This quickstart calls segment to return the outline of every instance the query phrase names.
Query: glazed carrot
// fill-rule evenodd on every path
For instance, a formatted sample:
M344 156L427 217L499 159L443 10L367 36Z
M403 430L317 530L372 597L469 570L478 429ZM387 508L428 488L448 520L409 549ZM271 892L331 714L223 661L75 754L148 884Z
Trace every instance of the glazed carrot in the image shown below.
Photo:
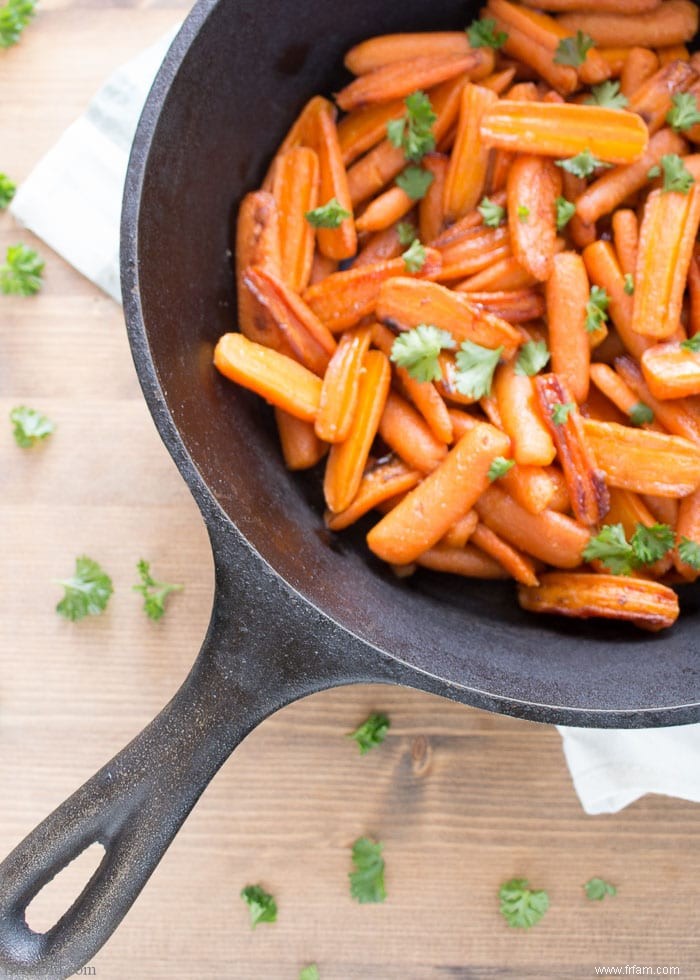
M679 44L658 49L656 52L660 66L663 66L677 60L688 62L690 59L690 52L685 44Z
M316 435L313 424L299 419L279 408L275 408L275 418L284 460L288 470L299 470L311 468L317 464L327 452L328 447Z
M516 329L504 321L472 306L464 294L456 293L438 284L422 280L396 277L386 280L381 286L376 306L376 315L379 320L398 329L412 328L423 323L432 324L451 333L458 343L467 340L494 349L503 345L505 358L510 356L521 343L522 338Z
M542 157L530 155L516 157L509 171L507 184L508 220L513 254L526 271L539 280L545 281L551 276L556 248L556 199L560 196L562 187L561 172L552 161Z
M437 58L458 57L467 55L471 50L465 31L443 32L430 32L406 33L375 36L356 45L347 52L344 59L345 67L355 75L365 74L389 64L427 56Z
M222 336L216 346L214 354L214 363L218 370L231 380L259 394L270 403L307 422L314 422L320 400L321 380L307 369L290 358L273 350L248 340L242 334L230 333Z
M654 516L657 522L667 524L672 527L676 527L678 523L679 507L679 500L666 497L660 497L652 495L643 495L642 500Z
M647 198L639 238L639 248L635 278L634 310L632 326L634 331L648 337L666 339L675 333L680 323L681 309L687 274L700 221L700 185L694 184L688 193L653 191Z
M377 263L399 257L405 250L405 246L400 243L397 224L368 237L365 243L353 261L351 267L356 268ZM332 272L338 271L335 268Z
M317 207L319 184L319 166L317 154L311 149L299 146L280 156L275 172L273 191L278 209L281 258L281 278L296 292L301 292L308 285L313 259L315 243L314 229L306 219L305 213Z
M243 274L250 265L262 266L275 275L280 275L281 264L278 214L275 198L264 190L246 194L241 204L238 215L236 238L236 278L239 328L248 339L284 352L289 352L284 339L276 323L266 310L243 285Z
M446 222L451 223L475 208L483 196L489 161L489 149L483 143L480 130L481 119L487 108L497 102L497 95L490 90L473 84L467 84L462 93L457 133L447 172L444 194L444 207Z
M369 150L385 138L387 124L394 119L400 118L405 112L404 100L398 99L391 102L374 104L355 110L339 121L337 128L339 144L344 165L348 167L365 152Z
M649 406L658 422L669 432L682 437L700 445L700 415L692 409L691 403L687 400L660 401L654 398L646 383L641 369L637 362L628 357L624 356L616 359L615 364L616 370L626 383L635 393L640 401Z
M545 315L545 301L541 294L533 288L527 289L493 292L469 292L469 301L474 307L490 313L512 324L529 322Z
M319 160L320 176L319 199L322 205L335 198L343 209L350 213L350 217L343 220L338 228L318 228L316 235L319 250L330 258L340 260L352 257L357 249L357 238L352 214L353 208L349 187L347 174L342 158L335 121L335 111L331 103L326 102L320 108L317 114L317 137L316 148Z
M562 104L500 100L485 112L481 124L482 138L487 145L522 152L563 158L572 157L588 149L595 156L606 162L625 164L632 163L641 157L647 148L648 136L646 127L641 119L634 114L595 105Z
M523 466L516 464L499 480L500 484L513 498L517 502L529 512L535 514L540 513L552 505L558 488L551 476L549 470L538 466Z
M384 230L402 219L414 206L415 202L401 187L395 186L384 192L373 200L356 220L355 225L359 233L373 232Z
M647 47L634 47L630 50L620 77L620 89L623 95L630 100L641 87L659 68L659 62L655 53Z
M383 282L395 280L398 276L404 277L411 275L403 259L399 258L353 268L336 273L306 290L304 298L310 309L335 333L356 324L364 317L374 312ZM434 275L441 263L440 253L432 249L426 249L426 262L416 275L423 276Z
M479 422L483 422L484 419L457 408L449 407L448 411L453 427L455 441L459 439L468 431L471 431Z
M481 234L487 230L499 230L497 229L487 229L484 223L483 217L478 208L474 208L455 222L449 224L431 243L435 247L443 250L459 243L464 239L477 234ZM492 203L502 207L506 204L506 194L501 192L493 195Z
M443 538L440 543L445 546L453 548L464 548L476 528L478 521L478 517L475 511L470 511L463 517L458 520L448 531Z
M619 410L625 417L629 418L631 412L640 402L638 395L629 386L618 373L606 364L597 363L590 366L590 373L591 379L597 387ZM644 428L653 428L657 431L664 431L654 422L644 424Z
M524 270L516 258L510 257L495 262L483 270L467 278L455 287L460 292L474 292L519 290L534 286L539 281L533 276Z
M326 526L331 530L338 531L345 529L371 510L393 497L411 490L422 478L420 472L410 469L401 459L391 459L386 462L373 465L365 471L356 495L349 507L338 513L327 511L325 517Z
M367 542L371 550L382 559L399 564L409 563L417 559L443 537L454 523L471 509L489 483L489 469L495 458L508 452L509 442L508 437L488 424L481 424L465 434L435 470L369 532Z
M418 207L420 240L425 243L432 243L440 234L444 225L444 191L448 165L448 160L446 156L436 153L429 153L422 159L422 168L433 174L433 180L424 197L420 200Z
M534 41L532 36L511 23L507 23L499 17L494 17L496 30L506 34L507 38L502 50L507 55L518 60L533 70L561 94L568 95L574 92L578 83L578 77L574 68L553 62L551 49Z
M373 103L386 102L405 97L415 90L429 88L463 73L467 73L475 80L488 76L493 70L494 63L493 50L489 48L478 48L462 54L443 56L422 55L387 63L357 78L336 94L336 102L341 109L348 111Z
M512 364L505 364L498 368L495 375L493 389L504 430L511 437L513 457L518 464L526 466L546 466L554 460L556 450L551 437L539 411L538 401L532 377L516 374Z
M573 33L580 30L591 37L601 47L617 45L651 47L668 46L688 42L698 30L698 9L691 0L667 0L654 9L630 18L623 13L568 13L560 18L560 24Z
M697 77L690 65L680 61L676 61L662 68L648 79L630 98L628 109L640 115L646 122L650 134L654 134L665 125L667 112L671 108L673 95L688 88Z
M566 481L572 508L575 515L582 524L593 526L600 524L605 516L609 507L609 496L602 473L598 470L592 448L588 441L583 419L566 385L555 373L535 377L535 387L538 394L542 415L552 437ZM558 419L556 413L562 406L568 406L569 410L563 420Z
M440 236L434 246L440 250L442 257L442 266L436 278L442 281L448 281L477 273L493 263L511 255L510 235L506 225L494 229L481 227L474 228L459 237L452 243L445 245L439 244L444 236ZM445 235L452 230L448 229Z
M630 209L619 209L613 213L612 221L613 239L618 262L623 276L630 275L634 276L637 261L639 227L636 213Z
M519 604L526 610L584 619L593 617L624 620L646 630L655 632L673 625L679 614L678 598L670 587L644 579L602 574L552 572L542 575L539 586L532 588L520 586L518 592Z
M516 74L516 69L513 67L508 67L500 71L496 71L481 81L482 86L489 89L499 95L503 94L511 84Z
M689 140L695 144L700 143L700 123L696 123L693 127L688 130L685 135ZM686 92L690 93L695 97L696 108L700 108L700 81L695 81L693 84L686 88Z
M695 490L700 482L700 447L680 437L641 429L584 419L583 426L586 437L600 469L610 487L618 487L639 493L673 497L685 496Z
M534 565L531 559L511 546L485 525L479 522L471 537L471 542L500 563L503 567L517 581L527 585L537 585L538 581Z
M316 249L313 259L310 278L310 286L321 281L338 270L338 261L325 256Z
M318 412L315 422L315 432L318 437L326 442L333 443L344 441L348 436L357 405L360 382L360 375L363 369L364 359L371 341L371 327L364 326L344 333L328 365L323 381Z
M654 397L661 400L682 398L700 394L700 354L690 349L686 349L676 342L657 344L646 350L641 358L641 367L648 386Z
M504 429L503 421L501 416L496 398L492 395L488 395L479 399L479 406L491 424L503 431Z
M687 539L696 543L700 544L700 493L696 490L680 502L676 531L678 540ZM681 560L680 556L676 549L675 560L676 569L687 581L695 581L700 574L698 570Z
M379 433L384 442L409 466L425 474L432 472L448 454L446 444L436 438L418 412L406 401L392 390L388 396L379 425Z
M550 510L566 514L571 513L571 503L568 492L566 480L561 470L556 466L551 466L544 469L553 486L553 496L548 506Z
M538 514L531 514L499 487L492 485L482 494L476 505L480 520L502 537L521 550L549 564L564 568L574 568L581 564L583 552L590 538L589 532L571 518L551 510L546 510Z
M564 252L554 256L552 273L546 285L546 296L552 369L565 383L575 400L580 403L586 400L589 384L590 350L589 336L586 331L586 307L589 300L590 288L584 262L578 254L571 252Z
M326 99L320 96L314 96L304 107L285 137L278 149L277 154L273 159L262 185L262 190L272 192L276 167L280 157L295 147L301 145L314 147L317 139L317 121L319 113L328 103Z
M606 61L611 72L611 76L615 78L620 76L630 49L625 47L606 47L608 48L599 47L597 50L600 56Z
M348 436L342 443L336 443L331 447L324 477L324 494L327 505L331 511L340 512L349 507L358 491L389 391L390 379L390 368L388 360L381 352L369 350L364 356L356 407Z
M510 576L499 563L478 549L468 545L462 548L454 548L443 545L438 545L422 553L417 560L418 565L431 570L473 578L497 580L506 579Z
M625 347L636 357L640 357L646 347L651 346L652 342L636 333L632 328L634 297L626 293L624 288L625 282L610 242L600 240L587 247L582 254L590 281L595 285L605 290L609 298L608 312Z
M613 488L610 492L610 507L606 519L606 523L611 524L621 523L629 539L636 529L637 523L646 526L650 526L656 523L656 519L646 505L641 497L629 491Z
M688 329L691 336L700 332L700 261L698 255L698 247L696 246L690 262L688 273L688 289L690 301L688 315Z
M601 13L616 13L628 15L642 13L656 9L660 4L662 0L521 0L524 5L554 12L585 11Z
M454 352L442 351L437 359L441 373L441 380L435 382L436 389L440 395L450 403L466 406L473 406L478 400L471 396L461 393L457 386L458 374Z

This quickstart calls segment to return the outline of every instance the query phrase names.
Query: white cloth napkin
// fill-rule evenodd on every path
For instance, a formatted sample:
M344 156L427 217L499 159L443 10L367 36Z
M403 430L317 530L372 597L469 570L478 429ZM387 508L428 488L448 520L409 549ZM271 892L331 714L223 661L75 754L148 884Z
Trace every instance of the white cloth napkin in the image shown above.
M16 218L111 296L119 302L119 229L121 200L130 147L142 107L154 77L178 27L113 74L91 102L84 115L74 122L36 167L17 194L10 210ZM590 814L615 812L647 793L660 793L700 803L700 725L658 730L633 731L560 728L567 762L582 806Z

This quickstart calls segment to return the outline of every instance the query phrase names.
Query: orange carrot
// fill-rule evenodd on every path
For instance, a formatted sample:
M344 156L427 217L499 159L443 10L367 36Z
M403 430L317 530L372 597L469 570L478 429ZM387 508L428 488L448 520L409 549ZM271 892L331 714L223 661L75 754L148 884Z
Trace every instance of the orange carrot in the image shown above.
M285 137L268 169L262 185L262 190L272 192L275 172L279 158L290 150L300 145L315 147L317 135L317 121L319 112L328 105L327 100L320 96L314 96L304 107Z
M556 451L551 437L539 411L538 401L532 377L516 374L512 364L500 365L495 375L493 389L504 429L512 441L513 457L518 464L525 466L546 466L553 461Z
M387 359L381 352L369 350L364 356L356 407L348 436L343 442L334 444L329 454L324 480L324 496L330 511L341 512L348 508L357 494L388 395L390 382L390 367Z
M394 34L375 36L356 45L347 52L344 59L345 67L355 75L362 75L374 71L386 65L426 56L437 58L460 57L468 54L471 50L466 34L462 31L431 32Z
M444 193L444 209L447 222L451 223L476 207L483 195L489 161L489 148L483 145L480 129L481 120L486 109L497 101L497 95L490 90L473 84L467 84L462 92L461 105L456 139L448 167Z
M552 506L558 491L558 483L552 478L550 468L546 469L538 466L523 466L516 464L500 480L502 487L512 496L514 500L531 513L537 514Z
M616 45L650 47L660 47L684 43L692 39L698 28L698 9L691 0L667 0L656 8L633 17L627 16L623 13L568 13L561 17L559 23L573 33L579 30L587 34L599 45L603 47Z
M384 230L402 219L414 207L415 201L400 187L394 186L375 198L355 221L356 228L359 233L373 232Z
M236 238L236 276L239 328L248 339L275 349L287 351L283 336L274 320L243 285L243 274L250 265L262 266L275 275L280 275L281 265L278 212L274 196L264 191L248 193L242 201L238 214Z
M433 180L424 196L418 204L420 238L423 243L431 243L439 236L444 224L444 194L448 165L448 160L446 156L436 153L429 153L422 159L422 167L433 175Z
M445 546L452 548L464 548L475 530L478 523L478 517L475 511L469 511L466 515L458 520L448 531L443 538L440 543Z
M622 274L634 276L638 249L638 220L635 212L630 209L619 209L613 213L612 226L615 249Z
M658 70L659 62L654 52L648 48L642 47L634 47L630 50L621 74L620 83L620 89L623 95L630 100L645 82Z
M624 288L625 283L612 246L609 242L600 240L587 247L582 254L590 281L595 285L605 290L609 298L609 315L626 348L636 357L640 357L646 347L651 346L652 341L642 337L634 331L632 326L633 316L634 297L627 294Z
M537 585L538 581L534 564L530 558L510 545L484 524L478 523L471 537L471 542L500 563L517 582L532 586Z
M214 363L218 370L231 380L259 394L270 403L307 422L314 422L317 413L321 391L321 381L317 376L287 356L248 340L242 334L230 333L222 336L215 347Z
M556 239L556 200L562 189L561 173L553 162L542 157L525 155L516 158L509 171L507 184L508 224L514 256L527 271L538 280L546 281L552 273Z
M662 66L678 60L686 62L690 61L690 52L685 44L680 44L659 48L656 53L658 57L659 65Z
M635 407L639 406L640 400L637 395L620 376L607 364L596 363L591 365L590 370L591 379L597 387L619 410L624 416L629 417ZM657 431L663 431L655 422L643 424L645 428L653 428Z
M526 272L514 256L496 261L481 271L460 282L455 288L461 292L507 291L524 289L536 285L538 281L534 276Z
M597 48L599 54L606 62L611 72L611 76L615 78L620 76L630 49L625 47L613 47L603 48Z
M672 98L676 93L684 91L696 80L696 75L690 65L677 61L663 67L640 86L630 99L628 109L638 114L645 120L650 134L654 134L665 125L667 114L672 105Z
M319 166L317 154L307 147L297 147L280 156L275 173L273 190L279 213L279 229L281 256L281 278L296 292L301 292L308 284L312 266L315 242L314 230L305 217L307 212L316 208L318 201L319 177Z
M679 542L686 539L700 545L700 494L697 490L681 501L676 529ZM697 579L700 572L692 566L682 561L678 550L676 550L675 559L675 564L678 571L686 580L693 581Z
M700 394L700 353L684 348L676 342L657 344L646 350L641 358L641 366L648 386L654 397L661 400L682 398Z
M447 455L446 445L435 437L423 419L409 403L392 391L388 395L381 418L378 431L384 442L410 467L426 474L432 472Z
M440 281L448 281L477 273L494 262L511 255L510 235L507 227L503 226L493 229L479 226L455 238L454 242L445 245L439 244L451 230L450 229L438 238L435 246L440 250L442 257L442 267L437 277Z
M496 72L481 81L481 85L489 89L499 95L506 91L511 84L516 74L516 69L512 66Z
M356 268L377 263L399 257L405 249L399 238L397 224L369 236L353 261L351 267ZM333 269L329 274L335 273L338 269Z
M348 167L365 152L371 149L386 137L387 124L394 119L400 118L405 112L405 104L400 98L391 102L374 104L356 110L345 116L338 124L337 128L339 144L344 165Z
M364 326L344 333L335 352L330 361L323 380L319 408L315 423L315 430L318 437L329 443L343 442L348 436L357 405L361 374L366 354L371 340L371 327Z
M546 298L548 311L549 341L552 367L555 373L560 376L577 402L586 401L589 385L590 345L586 327L586 310L590 289L584 262L578 254L571 252L564 252L554 256L552 273L546 285Z
M421 474L415 470L411 470L401 459L391 459L386 462L373 465L365 471L356 495L349 507L339 513L327 512L325 516L326 527L334 531L340 531L354 523L362 516L382 503L397 495L413 489L421 479Z
M317 138L316 149L319 157L320 177L319 200L322 206L335 197L341 208L350 213L337 228L318 227L316 235L319 250L330 258L340 260L352 257L357 249L357 238L352 214L353 206L350 195L347 175L342 158L335 121L335 110L331 103L327 102L319 109L317 116Z
M551 466L544 469L553 486L553 496L548 506L551 510L561 513L567 514L571 512L571 503L568 492L566 480L561 470L556 466Z
M678 523L679 505L679 500L671 498L660 497L652 495L643 495L642 500L659 523L665 523L672 527L676 527Z
M512 324L528 322L542 317L545 313L545 301L541 294L534 289L526 289L494 292L469 292L469 302L475 307L490 313Z
M696 246L690 262L688 273L688 288L690 303L688 319L688 326L689 332L692 336L700 331L700 262L698 256L698 247Z
M313 424L299 419L279 408L275 408L275 417L283 455L287 468L291 470L301 470L313 467L323 458L328 448L316 435Z
M640 401L649 407L658 421L668 432L682 437L700 445L700 415L694 410L688 400L679 400L663 401L655 399L648 387L640 367L637 362L626 356L615 359L616 370L623 380L635 393Z
M323 280L328 276L336 272L338 268L338 264L337 260L331 259L321 253L317 249L314 254L309 283L312 285Z
M465 434L436 469L370 531L366 539L370 549L381 558L392 563L405 564L417 559L440 540L454 523L470 510L489 483L489 469L495 458L508 452L509 439L490 425L482 424Z
M478 549L470 546L455 548L439 544L422 553L417 560L418 565L431 570L473 578L486 579L505 579L510 576L499 563Z
M495 21L495 30L508 35L502 50L509 56L516 59L531 68L549 84L564 96L574 92L578 83L578 76L574 68L553 62L551 49L535 41L530 34L525 32L521 28L498 17L488 17Z

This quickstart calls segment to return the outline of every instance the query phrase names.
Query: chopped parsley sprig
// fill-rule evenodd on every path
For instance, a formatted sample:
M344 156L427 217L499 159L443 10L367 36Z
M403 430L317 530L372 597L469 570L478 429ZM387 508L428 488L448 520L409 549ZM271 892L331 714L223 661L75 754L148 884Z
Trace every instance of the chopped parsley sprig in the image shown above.
M700 113L695 95L691 92L677 92L672 97L672 107L666 115L666 120L675 132L685 132L700 122Z
M6 209L14 197L16 190L16 185L6 174L0 172L0 210Z
M140 558L137 564L137 569L141 578L141 582L133 587L133 591L140 593L144 599L143 607L147 616L154 621L160 620L165 612L165 601L170 594L183 590L184 585L160 582L153 578L150 571L150 563Z
M594 40L587 34L578 30L575 36L568 37L561 39L557 46L553 59L555 63L576 68L580 67L586 59L588 51L594 47Z
M488 18L481 18L483 19L473 21L471 25L467 28L467 34L471 48L488 47L498 49L502 47L508 39L508 33L497 30L497 23L494 19Z
M6 295L13 295L30 296L35 294L41 289L44 262L35 250L21 243L7 247L6 262L0 268L0 292Z
M17 445L23 448L31 448L39 442L45 440L55 429L54 423L46 416L34 409L23 406L17 406L10 411L10 420L13 425L13 435Z
M528 929L535 925L543 918L549 907L549 898L547 892L543 890L535 890L530 888L527 879L512 879L502 885L499 891L500 912L510 927Z
M661 157L660 164L652 167L648 172L649 179L654 179L663 175L663 182L662 189L664 193L677 192L684 194L688 194L695 180L692 174L686 167L682 158L676 154L666 154Z
M18 42L24 29L35 14L36 0L9 0L0 9L0 48L8 48Z
M442 379L438 356L442 350L453 349L456 345L451 334L430 324L422 324L410 330L403 331L398 335L393 344L390 357L391 361L407 370L414 379L421 382L436 381Z
M355 866L355 870L349 874L351 894L359 903L382 903L386 898L386 891L384 879L385 862L382 856L383 845L364 837L355 841L352 848L352 861Z
M254 930L259 923L274 923L277 919L277 905L273 896L267 892L259 885L251 885L242 889L240 896L249 908L251 927Z
M407 167L396 179L396 184L414 201L421 200L427 192L434 179L433 173L420 167L421 166L412 165Z
M592 175L597 168L610 168L612 164L605 162L594 156L589 149L585 150L573 157L568 159L555 161L556 165L578 177L585 178Z
M390 721L387 715L383 713L373 713L351 733L347 737L354 740L357 744L361 755L365 755L384 741L390 727Z
M591 538L583 553L584 561L598 560L613 575L630 575L643 566L655 563L665 557L674 546L675 540L673 529L664 524L655 524L648 527L638 522L629 542L626 537L623 524L603 525L599 533Z
M387 136L390 142L398 148L402 148L407 160L416 163L435 148L435 138L432 127L437 118L431 104L430 98L422 91L415 91L406 97L404 101L406 112L401 118L390 121L387 125Z
M351 216L350 212L343 208L334 196L325 204L307 212L305 216L308 222L313 226L317 228L322 228L335 229L339 228L343 221Z
M56 611L63 617L72 621L78 621L89 615L100 615L106 608L113 591L112 580L98 563L86 556L81 556L76 559L75 574L70 578L58 582L65 590L64 598L56 605Z

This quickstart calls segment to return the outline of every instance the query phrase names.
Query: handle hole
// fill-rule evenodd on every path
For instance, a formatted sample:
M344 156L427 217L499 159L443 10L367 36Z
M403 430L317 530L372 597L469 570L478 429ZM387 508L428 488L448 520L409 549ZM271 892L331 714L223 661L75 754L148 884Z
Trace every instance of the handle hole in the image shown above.
M55 876L34 898L28 907L26 913L27 924L32 931L42 934L48 932L73 904L90 880L105 856L105 849L100 843L94 843L83 851Z

